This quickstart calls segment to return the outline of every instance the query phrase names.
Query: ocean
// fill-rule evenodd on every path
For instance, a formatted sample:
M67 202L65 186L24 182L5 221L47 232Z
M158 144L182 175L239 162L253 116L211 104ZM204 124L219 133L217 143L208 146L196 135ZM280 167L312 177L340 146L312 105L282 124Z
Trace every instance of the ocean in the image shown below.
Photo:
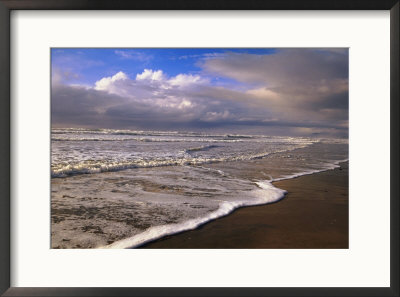
M133 248L164 236L195 228L209 221L227 215L239 207L277 202L284 197L286 191L275 187L271 182L335 168L340 162L348 160L348 140L298 137L281 137L275 136L207 133L172 131L146 131L68 128L64 129L52 129L51 138L51 248Z

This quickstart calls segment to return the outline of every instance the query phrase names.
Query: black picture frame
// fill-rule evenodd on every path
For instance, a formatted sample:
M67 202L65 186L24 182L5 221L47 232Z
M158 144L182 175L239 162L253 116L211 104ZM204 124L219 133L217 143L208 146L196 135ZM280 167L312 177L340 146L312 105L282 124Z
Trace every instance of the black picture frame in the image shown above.
M200 1L170 0L166 1L160 0L135 1L125 0L0 0L0 128L1 132L0 153L0 292L3 296L399 296L399 0L243 0L204 0ZM14 10L53 10L125 10L129 9L138 10L156 9L161 10L390 10L390 94L391 138L390 201L391 205L390 214L391 225L390 260L390 288L369 288L365 287L349 288L316 288L308 287L296 288L292 287L286 288L167 288L54 288L37 287L33 288L10 287L10 169L10 119L10 13Z

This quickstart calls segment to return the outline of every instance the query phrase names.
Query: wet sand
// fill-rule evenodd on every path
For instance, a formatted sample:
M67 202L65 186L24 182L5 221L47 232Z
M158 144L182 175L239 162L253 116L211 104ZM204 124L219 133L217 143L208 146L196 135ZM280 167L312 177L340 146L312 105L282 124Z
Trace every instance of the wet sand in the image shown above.
M238 209L229 215L206 224L197 229L166 237L142 246L141 248L171 248L175 249L182 248L186 249L195 248L268 248L277 249L281 248L300 249L310 248L315 249L327 248L338 249L345 249L349 247L348 230L348 162L340 164L340 168L323 172L282 181L274 182L275 186L288 191L287 195L277 203Z

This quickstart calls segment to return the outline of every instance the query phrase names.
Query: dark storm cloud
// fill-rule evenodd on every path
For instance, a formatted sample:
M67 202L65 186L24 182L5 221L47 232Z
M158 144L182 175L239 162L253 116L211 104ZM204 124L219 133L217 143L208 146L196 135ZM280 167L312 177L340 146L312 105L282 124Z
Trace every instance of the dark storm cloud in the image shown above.
M254 87L245 93L255 96L247 98L254 104L271 112L283 122L296 122L298 127L307 127L309 121L317 122L321 127L326 126L335 127L340 130L347 126L348 114L348 49L337 49L333 50L323 49L287 49L278 51L272 55L227 54L223 58L207 59L200 64L206 72L231 78L243 83L250 84Z
M236 53L227 54L222 57L211 58L204 60L201 66L207 71L216 73L249 83L264 83L270 86L286 84L290 85L294 83L327 80L338 78L348 79L348 50L335 51L320 49L283 49L274 54L268 55L240 54Z

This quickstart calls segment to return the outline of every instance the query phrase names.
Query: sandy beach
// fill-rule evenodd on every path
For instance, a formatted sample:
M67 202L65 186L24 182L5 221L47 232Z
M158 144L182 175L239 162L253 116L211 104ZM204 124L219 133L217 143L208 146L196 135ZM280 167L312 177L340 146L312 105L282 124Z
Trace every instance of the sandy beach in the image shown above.
M287 195L277 203L238 209L229 215L206 224L195 230L184 232L163 238L145 245L140 248L171 248L175 249L204 248L266 248L277 249L281 248L300 249L319 249L323 248L340 249L345 249L349 247L348 228L348 162L340 163L340 168L287 180L273 182L276 187L287 190Z

